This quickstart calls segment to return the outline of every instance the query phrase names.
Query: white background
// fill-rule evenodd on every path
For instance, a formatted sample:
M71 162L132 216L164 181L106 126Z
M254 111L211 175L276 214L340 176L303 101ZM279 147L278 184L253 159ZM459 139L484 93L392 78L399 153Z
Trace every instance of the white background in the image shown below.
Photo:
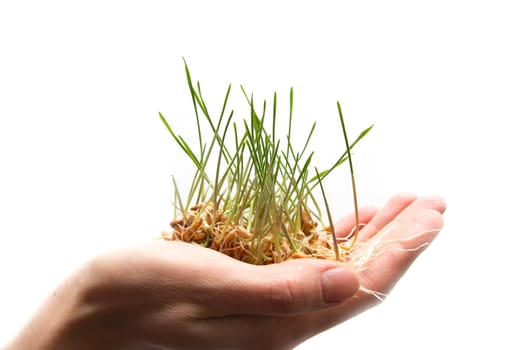
M523 235L523 119L525 112L525 13L520 1L404 1L88 1L0 1L0 345L12 337L64 275L89 258L108 249L150 239L166 228L171 216L171 173L183 184L189 172L180 164L178 149L156 116L160 110L183 131L192 127L191 103L184 78L182 56L187 59L195 79L201 80L211 109L217 111L228 83L238 97L240 83L262 100L277 90L285 116L288 87L295 87L297 135L316 119L320 124L314 140L317 164L327 164L343 146L338 124L336 100L342 103L351 135L373 123L376 127L354 152L361 203L381 206L392 195L400 191L442 195L448 202L445 229L382 305L301 345L298 349L318 349L333 341L340 348L373 349L421 349L478 348L523 349ZM330 179L332 210L340 216L352 210L346 168ZM242 112L244 104L230 105Z

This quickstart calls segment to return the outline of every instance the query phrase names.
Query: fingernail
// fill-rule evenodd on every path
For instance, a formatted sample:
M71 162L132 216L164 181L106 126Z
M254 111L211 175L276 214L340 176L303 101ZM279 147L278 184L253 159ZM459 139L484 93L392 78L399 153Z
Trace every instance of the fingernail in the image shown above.
M356 276L350 269L341 267L331 269L324 272L321 278L323 295L324 301L328 303L334 303L343 301L355 294L359 287L359 283Z

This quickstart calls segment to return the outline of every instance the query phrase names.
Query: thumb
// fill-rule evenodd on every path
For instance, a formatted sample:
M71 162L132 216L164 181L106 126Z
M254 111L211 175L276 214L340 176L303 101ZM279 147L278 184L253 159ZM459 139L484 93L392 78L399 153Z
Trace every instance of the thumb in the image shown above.
M237 292L232 304L228 306L230 315L234 309L237 314L268 315L291 315L309 312L333 306L346 300L356 293L359 287L359 282L354 272L345 264L331 261L308 259L289 260L282 263L263 266L247 266L248 270L241 281L234 283Z

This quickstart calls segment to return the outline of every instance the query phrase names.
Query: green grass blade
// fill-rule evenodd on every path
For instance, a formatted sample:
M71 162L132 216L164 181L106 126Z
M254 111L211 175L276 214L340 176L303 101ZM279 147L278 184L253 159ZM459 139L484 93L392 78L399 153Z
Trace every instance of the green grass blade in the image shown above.
M336 260L339 260L340 258L336 235L335 231L335 227L332 218L327 198L323 187L321 178L319 177L319 173L316 167L316 173L319 178L319 183L324 201L329 222L333 241L334 251L336 256Z

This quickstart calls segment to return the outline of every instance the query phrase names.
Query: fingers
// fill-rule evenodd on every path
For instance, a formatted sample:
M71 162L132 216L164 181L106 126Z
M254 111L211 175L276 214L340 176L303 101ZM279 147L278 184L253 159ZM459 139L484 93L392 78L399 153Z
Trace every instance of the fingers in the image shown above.
M357 273L363 289L357 292L353 297L334 307L317 311L304 316L295 317L294 322L290 322L297 331L306 334L316 334L360 313L381 301L370 291L384 296L391 290L422 251L435 237L443 225L443 214L446 208L445 202L441 197L431 196L414 199L409 195L403 194L393 198L371 222L375 221L374 225L383 229L387 228L385 235L381 234L381 240L387 243L384 250L378 255L374 257ZM363 242L363 249L368 249L367 245ZM366 235L373 235L373 231L369 231ZM387 220L392 219L392 224Z
M336 235L339 237L345 237L352 233L356 225L356 217L354 212L338 221L335 225L336 231ZM367 207L359 208L359 221L361 225L364 224L366 225L374 216L377 212L377 208L371 206Z
M386 225L396 218L396 216L417 199L416 195L409 193L400 193L390 199L377 213L359 233L358 241L362 242L367 240L383 229Z
M237 262L225 257L223 259L215 259L213 270L221 272L220 286L215 285L206 295L214 299L212 304L203 303L206 308L205 312L212 312L216 316L228 314L277 315L295 315L322 309L335 305L354 294L359 284L351 270L342 263L314 260L296 260L268 266L254 266ZM421 231L428 227L439 228L438 218L421 219L420 215L426 215L423 209L436 210L443 210L444 205L437 199L424 197L418 200L412 194L401 194L394 197L374 217L375 208L366 208L362 211L361 222L369 222L363 230L364 237L372 237L380 230L395 221L397 228L388 232L387 240L405 239L402 234L411 235L414 230ZM398 269L403 270L404 259L397 258L391 261L387 259L384 263L383 271L395 272L391 275L386 274L378 277L365 275L359 277L364 279L374 290L383 291L390 281L385 278L401 276L395 273ZM349 217L342 221L341 227L348 229L355 225L355 218ZM411 249L420 242L416 240L402 249ZM208 277L201 277L201 282ZM221 295L216 295L218 289Z
M437 234L443 225L443 219L442 215L446 209L446 203L442 198L435 196L426 196L417 199L402 211L393 221L390 230L385 230L384 237L385 240L394 240L400 243L406 249L414 249L422 244L429 243Z
M431 243L443 226L443 214L446 208L445 201L439 197L433 196L417 198L396 215L388 225L383 225L383 230L370 243L378 246L374 247L377 252L366 264L366 268L359 272L359 277L362 284L368 289L385 294L391 289L426 246ZM368 249L367 244L363 244L363 249Z

